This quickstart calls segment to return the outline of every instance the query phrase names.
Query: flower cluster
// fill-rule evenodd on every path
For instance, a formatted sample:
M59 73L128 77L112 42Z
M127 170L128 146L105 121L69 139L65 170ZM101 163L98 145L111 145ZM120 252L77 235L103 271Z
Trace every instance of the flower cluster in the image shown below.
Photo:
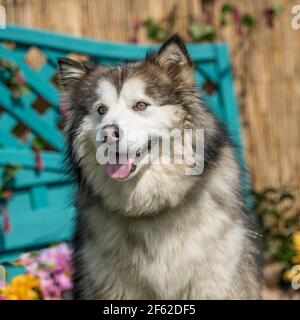
M299 280L297 279L300 279L300 231L296 231L298 232L293 233L292 238L293 245L295 254L291 260L293 267L287 270L284 274L284 279L287 281L292 282L293 280L296 281L299 286L300 286Z
M6 79L6 84L9 88L14 98L20 98L21 96L29 91L29 89L27 85L24 77L22 73L18 67L12 62L11 61L0 58L0 70L4 75Z
M32 275L39 279L42 296L44 300L57 299L62 299L64 293L72 289L72 283L71 279L72 271L71 260L72 256L72 252L68 246L64 243L41 251L40 252L28 253L21 255L20 260L20 264L24 266L27 273Z
M40 299L45 300L59 300L65 297L72 289L72 266L71 262L72 258L72 250L64 243L36 252L22 254L19 260L14 263L16 265L21 265L25 267L25 274L14 277L10 284L8 286L0 288L0 300L36 300Z
M12 281L8 286L4 288L0 288L0 300L39 300L41 295L40 290L40 284L38 279L32 275L28 274L25 274L14 277Z
M295 255L292 259L293 264L296 265L300 265L300 231L298 231L294 233L292 238L294 246L295 254Z

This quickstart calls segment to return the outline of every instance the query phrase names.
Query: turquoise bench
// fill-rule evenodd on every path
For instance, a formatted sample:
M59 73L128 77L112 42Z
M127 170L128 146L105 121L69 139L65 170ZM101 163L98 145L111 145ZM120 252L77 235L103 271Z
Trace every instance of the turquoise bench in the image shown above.
M12 181L12 187L14 191L14 197L7 202L12 228L11 232L6 234L0 231L0 263L13 260L22 252L46 246L51 243L63 240L68 240L72 237L73 223L72 219L74 211L70 204L70 195L73 187L68 177L62 173L62 163L63 153L65 148L63 134L59 126L61 119L58 99L59 92L55 78L57 70L56 58L68 55L72 52L87 56L93 61L103 64L111 64L142 59L151 47L143 45L98 41L20 27L10 25L4 30L0 30L0 58L10 60L21 69L29 87L30 91L19 99L14 99L4 81L0 80L0 159L0 177L7 163L21 165L21 169ZM211 109L227 127L233 141L238 147L242 146L240 137L239 114L233 87L230 58L227 45L223 43L214 44L189 44L188 49L196 65L196 80L200 90L205 93L203 97L206 103ZM41 152L44 165L44 171L40 172L35 171L35 161L31 146L32 141L37 136L41 137L47 142L50 150ZM26 63L25 57L33 48L43 57L44 61L38 69L34 69ZM20 126L28 131L25 139L20 140L16 134ZM42 113L35 107L36 101L42 99L46 107ZM244 167L242 148L237 148L237 155L240 165ZM247 177L243 169L243 184L246 185ZM6 45L11 41L14 45Z

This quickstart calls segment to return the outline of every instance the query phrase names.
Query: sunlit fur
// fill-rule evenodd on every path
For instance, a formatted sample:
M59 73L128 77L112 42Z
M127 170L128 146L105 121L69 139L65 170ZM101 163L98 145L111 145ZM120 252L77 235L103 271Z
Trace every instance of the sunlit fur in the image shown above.
M78 299L258 299L260 295L259 253L254 230L244 211L240 185L240 175L233 148L223 127L203 105L195 88L192 63L183 43L178 36L174 36L162 46L159 52L150 53L143 61L115 67L93 66L64 59L59 60L61 81L65 99L70 107L66 129L68 145L68 162L78 187L74 203L77 211L77 225L75 238L74 277L74 297ZM112 124L119 120L127 122L130 129L143 128L147 131L152 128L205 129L205 153L204 170L201 175L186 175L185 164L139 164L136 171L123 181L111 179L96 159L96 127ZM147 100L150 106L145 111L135 112L131 105L138 100ZM133 136L129 142L129 149L145 144L145 137ZM101 117L97 112L98 103L105 103L109 108L108 113ZM195 147L191 135L189 143Z

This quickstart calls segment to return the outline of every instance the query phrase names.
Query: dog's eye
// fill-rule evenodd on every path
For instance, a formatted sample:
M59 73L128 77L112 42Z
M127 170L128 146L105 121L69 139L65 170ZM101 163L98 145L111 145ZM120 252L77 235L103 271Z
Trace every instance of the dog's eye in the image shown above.
M100 115L104 115L108 110L108 108L104 105L100 105L97 110Z
M146 108L150 105L144 102L138 102L133 106L133 110L138 111L142 111L146 109Z

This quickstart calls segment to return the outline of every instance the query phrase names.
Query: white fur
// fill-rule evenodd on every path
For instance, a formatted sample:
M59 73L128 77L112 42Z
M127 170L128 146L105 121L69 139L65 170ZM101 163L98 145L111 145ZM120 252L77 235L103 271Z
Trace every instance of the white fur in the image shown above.
M184 109L174 105L161 106L146 96L143 81L137 78L126 81L120 93L107 81L100 81L98 91L99 99L90 114L84 118L73 145L81 168L94 194L99 196L99 202L95 201L79 214L85 222L82 237L85 239L77 253L84 262L81 272L85 275L81 280L82 298L117 299L221 299L245 298L252 299L259 297L259 285L254 277L251 262L254 249L248 238L248 230L245 226L240 204L234 195L235 187L239 182L239 172L231 147L224 148L213 170L206 177L186 176L184 165L142 165L137 169L139 173L124 181L116 181L107 176L102 166L97 163L95 139L97 126L127 123L130 130L141 128L145 129L182 127L185 117ZM137 112L132 110L133 103L145 100L151 105L145 111ZM132 135L130 139L130 147L145 144L145 137ZM97 106L102 102L110 108L104 116L97 115ZM207 123L213 121L208 117Z

